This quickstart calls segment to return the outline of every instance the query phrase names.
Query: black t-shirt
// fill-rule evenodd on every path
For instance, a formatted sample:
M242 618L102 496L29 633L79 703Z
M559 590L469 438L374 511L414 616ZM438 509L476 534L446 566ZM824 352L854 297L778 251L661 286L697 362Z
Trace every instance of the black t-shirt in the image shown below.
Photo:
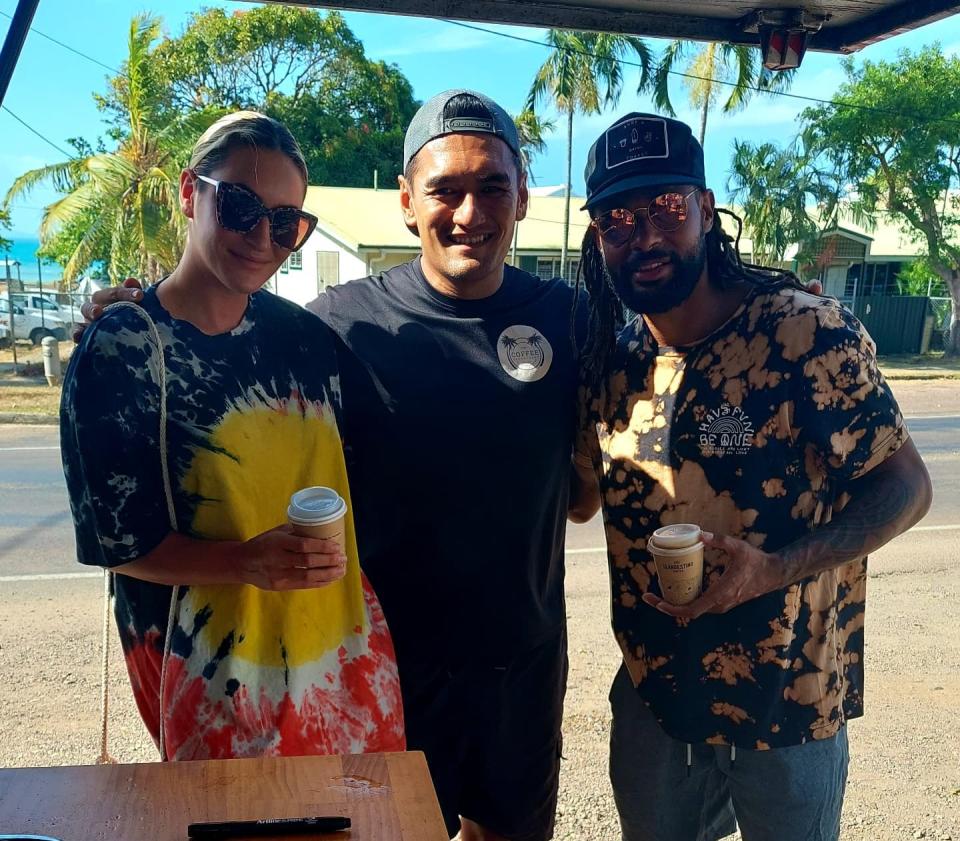
M400 658L409 661L505 660L558 634L564 623L563 558L577 375L571 328L572 290L560 280L548 282L507 266L501 289L486 299L466 301L445 297L428 286L418 258L381 274L334 287L310 306L337 334L345 440L362 566L381 600Z

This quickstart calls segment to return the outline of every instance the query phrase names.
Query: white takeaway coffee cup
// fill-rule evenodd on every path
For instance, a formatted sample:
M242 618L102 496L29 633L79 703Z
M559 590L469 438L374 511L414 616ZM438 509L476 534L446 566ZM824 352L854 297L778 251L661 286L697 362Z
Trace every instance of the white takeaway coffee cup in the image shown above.
M687 604L697 598L702 591L703 567L703 546L700 527L694 524L673 524L655 530L648 541L647 547L655 561L663 599L675 605Z
M304 537L321 538L336 541L345 552L344 528L347 503L334 489L321 486L313 486L298 491L292 495L288 508L288 519L293 528L294 533Z

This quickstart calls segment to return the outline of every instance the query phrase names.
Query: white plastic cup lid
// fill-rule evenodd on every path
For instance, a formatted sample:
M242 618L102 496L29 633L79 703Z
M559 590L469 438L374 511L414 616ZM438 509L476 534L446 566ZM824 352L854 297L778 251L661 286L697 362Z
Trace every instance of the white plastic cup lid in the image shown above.
M320 525L331 522L342 517L346 513L347 505L344 499L333 489L319 486L305 488L292 495L288 509L288 517L291 522L307 525Z
M653 541L657 547L664 549L675 549L693 546L701 540L701 530L699 526L694 524L673 524L656 529L653 533Z

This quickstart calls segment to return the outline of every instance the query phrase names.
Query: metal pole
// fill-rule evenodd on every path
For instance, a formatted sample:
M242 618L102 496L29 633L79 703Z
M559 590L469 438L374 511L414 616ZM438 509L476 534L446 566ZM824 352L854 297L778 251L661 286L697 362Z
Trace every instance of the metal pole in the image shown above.
M7 291L7 295L10 318L10 332L11 346L13 358L13 365L14 375L18 374L18 366L16 346L14 305L11 288L12 282L10 274L9 257L9 251L5 256Z
M43 298L42 274L41 267L41 260L37 256L38 278L39 293L41 304L41 315L42 325L45 329Z
M19 0L8 30L0 56L0 105L2 105L26 38L38 5L39 0Z

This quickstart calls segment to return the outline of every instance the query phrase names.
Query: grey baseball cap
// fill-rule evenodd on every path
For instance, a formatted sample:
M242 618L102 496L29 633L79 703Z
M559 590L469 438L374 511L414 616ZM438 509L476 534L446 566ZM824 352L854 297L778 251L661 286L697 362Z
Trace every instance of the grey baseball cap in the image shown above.
M405 135L403 155L403 168L405 172L410 161L422 147L435 138L450 134L473 132L493 134L502 140L515 155L519 155L519 139L514 121L505 110L488 97L478 92L465 89L451 89L436 95L426 102L413 117ZM451 108L451 100L459 96L466 96L473 100L467 107Z

